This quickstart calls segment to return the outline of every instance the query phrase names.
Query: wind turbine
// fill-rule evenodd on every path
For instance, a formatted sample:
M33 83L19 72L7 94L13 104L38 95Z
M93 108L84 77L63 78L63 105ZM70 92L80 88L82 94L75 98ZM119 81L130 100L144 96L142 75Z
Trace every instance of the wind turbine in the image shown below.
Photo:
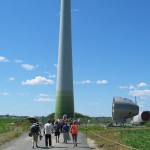
M74 118L74 99L73 82L73 78L72 59L72 44L71 25L71 0L61 0L61 4L60 23L59 41L58 58L57 78L56 93L56 102L55 115L55 119L62 118L63 118L64 113L69 118Z

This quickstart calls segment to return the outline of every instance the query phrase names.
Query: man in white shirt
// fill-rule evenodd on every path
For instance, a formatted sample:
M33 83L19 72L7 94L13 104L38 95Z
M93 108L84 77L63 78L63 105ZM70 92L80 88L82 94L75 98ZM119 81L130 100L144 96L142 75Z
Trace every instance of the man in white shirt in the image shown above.
M52 146L51 136L51 132L53 135L53 125L49 123L51 122L49 119L48 123L45 124L44 127L45 140L45 144L47 148L49 143L49 146Z

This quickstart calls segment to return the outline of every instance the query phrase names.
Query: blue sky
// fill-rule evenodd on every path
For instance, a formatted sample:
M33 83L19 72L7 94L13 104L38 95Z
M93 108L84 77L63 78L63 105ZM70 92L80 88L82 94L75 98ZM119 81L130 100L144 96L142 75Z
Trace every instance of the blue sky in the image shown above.
M75 111L86 115L95 116L111 116L112 108L112 100L114 96L119 96L124 98L128 98L132 100L137 96L137 100L140 110L150 110L150 72L149 68L150 64L150 0L72 0L72 40L73 62L74 95ZM58 46L59 32L60 8L60 0L0 0L0 88L0 115L8 114L13 115L45 116L55 111L56 83Z

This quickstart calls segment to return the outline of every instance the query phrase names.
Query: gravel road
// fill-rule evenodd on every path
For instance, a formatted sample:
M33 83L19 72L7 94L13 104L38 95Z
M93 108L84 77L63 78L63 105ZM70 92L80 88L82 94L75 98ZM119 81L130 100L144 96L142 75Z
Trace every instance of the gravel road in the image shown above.
M34 149L39 150L48 149L59 150L57 149L64 150L73 150L71 149L80 150L86 150L95 149L91 147L93 146L89 146L87 142L86 137L80 132L79 131L78 138L78 146L74 148L74 147L71 140L66 143L63 142L63 134L60 135L60 143L56 143L55 140L55 138L53 134L52 137L52 147L48 148L45 147L45 137L43 137L41 141L39 139L38 146L40 147L36 148L33 149L32 146L32 138L28 136L28 133L23 134L22 136L18 138L11 141L12 142L7 143L4 145L0 147L0 150L34 150Z

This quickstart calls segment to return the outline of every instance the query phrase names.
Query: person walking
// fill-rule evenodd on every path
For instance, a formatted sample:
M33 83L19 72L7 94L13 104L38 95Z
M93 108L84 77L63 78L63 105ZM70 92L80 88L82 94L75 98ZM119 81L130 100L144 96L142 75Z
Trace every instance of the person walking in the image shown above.
M30 130L32 134L33 139L32 140L32 148L36 147L34 146L38 147L38 135L41 135L41 131L38 123L33 123L33 124L30 128Z
M59 138L61 129L60 124L57 120L56 122L55 120L54 129L56 140L56 144L58 142L59 144Z
M72 135L72 136L74 147L77 146L77 142L78 128L76 122L77 121L73 121L73 124L71 125L70 132Z
M70 140L69 131L69 127L67 123L66 121L62 128L63 135L64 141L64 143L67 143L67 140Z
M50 119L44 126L45 142L45 146L47 147L49 146L47 145L52 146L51 133L53 134L53 125L49 123L51 123Z

